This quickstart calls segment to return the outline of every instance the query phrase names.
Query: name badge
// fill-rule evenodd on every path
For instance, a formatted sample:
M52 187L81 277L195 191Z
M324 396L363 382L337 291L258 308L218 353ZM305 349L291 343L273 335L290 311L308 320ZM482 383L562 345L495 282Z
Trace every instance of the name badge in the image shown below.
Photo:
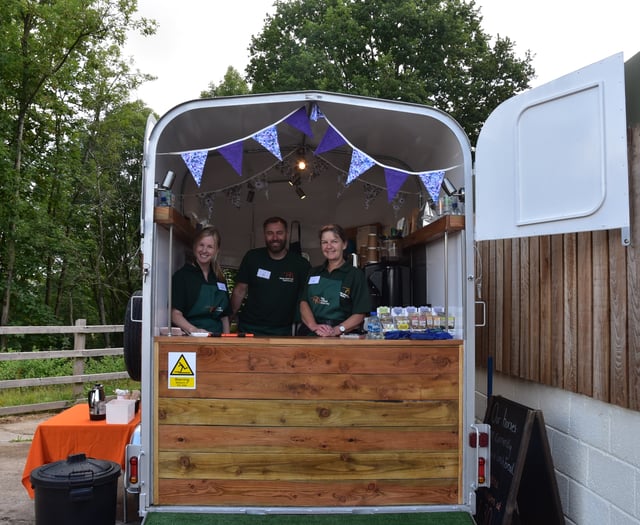
M225 283L221 282L218 282L217 285L219 290L223 291L227 291L227 287Z
M318 284L320 281L320 276L310 276L308 283L308 284L312 285L313 284Z
M265 279L270 279L271 272L267 270L263 269L259 269L258 268L257 277Z

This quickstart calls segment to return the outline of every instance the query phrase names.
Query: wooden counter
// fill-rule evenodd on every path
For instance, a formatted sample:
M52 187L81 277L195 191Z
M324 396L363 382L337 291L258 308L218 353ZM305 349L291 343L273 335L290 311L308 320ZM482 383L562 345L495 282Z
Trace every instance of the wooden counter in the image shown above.
M160 505L251 506L332 506L447 505L461 503L461 386L462 341L382 341L309 338L219 338L158 337L155 342L156 362L154 450L154 503ZM195 389L170 389L168 363L186 353L195 365Z

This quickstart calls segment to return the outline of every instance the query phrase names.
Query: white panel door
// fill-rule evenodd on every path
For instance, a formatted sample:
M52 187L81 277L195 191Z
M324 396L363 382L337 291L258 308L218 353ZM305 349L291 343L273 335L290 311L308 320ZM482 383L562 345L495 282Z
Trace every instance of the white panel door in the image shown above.
M629 206L624 73L623 54L619 54L512 98L499 106L488 118L478 140L475 170L475 231L477 240L483 240L629 227Z

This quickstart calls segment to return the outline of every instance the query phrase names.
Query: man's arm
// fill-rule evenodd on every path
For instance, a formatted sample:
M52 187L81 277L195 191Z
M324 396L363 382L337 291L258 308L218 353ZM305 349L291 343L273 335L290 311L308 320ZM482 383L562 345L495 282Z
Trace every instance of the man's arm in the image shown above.
M236 282L231 297L231 301L232 317L236 316L247 294L248 288L248 284Z

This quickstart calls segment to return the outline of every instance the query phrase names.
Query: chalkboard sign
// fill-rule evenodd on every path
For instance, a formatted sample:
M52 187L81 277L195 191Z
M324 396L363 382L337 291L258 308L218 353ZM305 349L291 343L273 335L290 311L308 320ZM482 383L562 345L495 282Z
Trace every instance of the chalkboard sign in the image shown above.
M490 487L477 489L477 509L475 518L478 525L565 525L542 412L527 407L499 396L491 396L483 422L491 425L491 472Z

